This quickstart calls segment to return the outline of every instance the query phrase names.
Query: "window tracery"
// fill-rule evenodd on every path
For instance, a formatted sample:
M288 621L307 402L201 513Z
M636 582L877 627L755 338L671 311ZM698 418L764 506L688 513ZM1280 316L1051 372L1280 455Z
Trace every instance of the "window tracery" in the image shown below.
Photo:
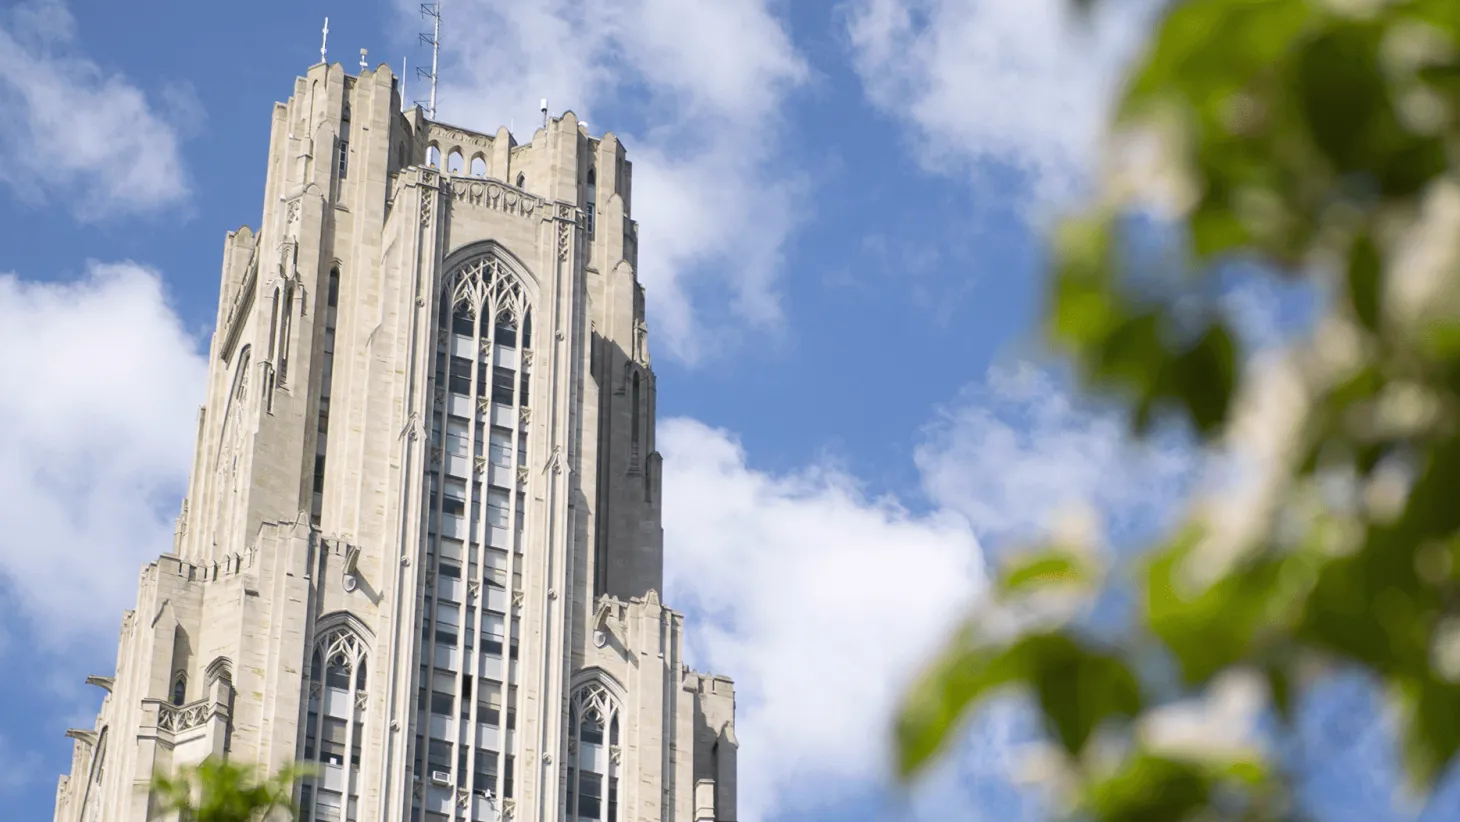
M519 622L511 616L513 596L521 584L520 557L525 501L529 388L533 305L526 273L493 243L454 265L440 281L429 459L425 461L424 506L427 515L425 589L418 613L422 658L414 768L422 787L416 808L425 819L444 797L454 797L469 819L502 807L513 795L513 729L517 696L511 671L517 657ZM476 732L454 733L457 723Z
M367 650L361 637L349 626L340 625L323 632L316 642L311 658L303 759L315 766L315 772L301 784L301 821L306 822L356 822L359 791L358 783L367 703L364 697L367 674Z
M576 822L617 822L620 730L620 705L602 681L590 681L577 689L570 704L566 806L567 818Z

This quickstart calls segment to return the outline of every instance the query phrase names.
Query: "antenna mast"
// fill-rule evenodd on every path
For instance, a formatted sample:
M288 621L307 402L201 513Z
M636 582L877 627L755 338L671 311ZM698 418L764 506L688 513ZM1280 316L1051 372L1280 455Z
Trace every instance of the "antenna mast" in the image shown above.
M432 55L430 72L420 68L416 69L420 77L429 81L430 93L427 110L428 119L435 120L436 110L437 73L439 55L441 16L441 0L437 0L433 3L424 3L420 6L422 17L430 17L432 21L432 30L429 34L425 33L420 33L420 41L430 46Z
M327 39L329 31L328 26L328 19L327 15L324 19L324 23L322 33L322 38L320 51L321 63L327 63L326 54L327 56Z

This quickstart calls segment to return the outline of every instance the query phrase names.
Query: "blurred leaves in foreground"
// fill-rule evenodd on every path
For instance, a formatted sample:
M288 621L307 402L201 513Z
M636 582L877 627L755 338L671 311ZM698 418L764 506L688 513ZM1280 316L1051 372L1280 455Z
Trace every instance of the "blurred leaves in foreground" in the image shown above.
M195 766L181 768L175 776L155 775L152 785L155 800L162 811L179 813L179 818L191 822L258 822L274 811L284 811L287 819L295 819L292 796L295 783L308 773L302 766L285 767L272 776L260 778L256 771L245 766L211 757Z
M1174 537L1145 549L1130 581L1142 604L1126 632L1097 641L1067 617L994 633L973 619L914 685L897 722L898 766L906 778L928 765L979 702L1013 687L1033 697L1056 749L1065 810L1093 820L1296 819L1291 774L1266 745L1175 744L1150 730L1163 710L1204 697L1233 676L1257 682L1281 731L1298 699L1324 671L1359 668L1381 683L1398 704L1406 770L1416 788L1427 792L1460 750L1460 169L1460 0L1177 0L1168 4L1144 55L1134 64L1116 108L1102 198L1056 231L1047 335L1071 357L1086 388L1126 404L1138 434L1158 422L1183 424L1250 474L1246 492L1233 499L1197 499ZM1309 335L1258 368L1222 316L1218 279L1234 263L1270 278L1309 281L1326 302ZM1001 574L993 607L1020 614L1042 596L1087 601L1106 583L1081 553L1054 545L1020 557ZM1132 223L1153 216L1182 230L1186 251L1155 288L1133 286Z

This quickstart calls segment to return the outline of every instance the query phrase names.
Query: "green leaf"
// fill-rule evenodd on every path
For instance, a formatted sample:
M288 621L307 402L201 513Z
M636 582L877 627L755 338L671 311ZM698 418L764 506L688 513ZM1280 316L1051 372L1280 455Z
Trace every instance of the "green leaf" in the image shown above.
M966 709L992 691L1018 679L1023 673L1016 658L1007 651L987 647L977 640L976 628L971 624L965 626L941 654L915 682L904 702L897 718L895 729L897 767L900 778L906 779L916 774L946 742L959 727Z
M1460 749L1460 684L1445 682L1432 677L1426 677L1416 683L1408 683L1402 689L1404 703L1408 709L1404 730L1404 753L1410 776L1425 792L1433 787L1436 779L1446 770Z
M1259 556L1241 565L1203 589L1193 590L1181 570L1200 538L1200 530L1188 529L1167 548L1156 554L1147 568L1145 600L1147 624L1173 655L1183 682L1188 685L1204 684L1221 671L1257 654L1256 642L1264 632L1279 628L1280 606L1289 598L1302 595L1301 558Z
M1097 727L1107 719L1136 716L1143 704L1139 683L1124 662L1112 654L1095 651L1064 634L1052 633L1027 637L1010 650L1019 660L1033 686L1048 727L1071 755L1080 753Z
M1207 805L1212 789L1212 777L1198 764L1160 757L1143 753L1131 759L1113 776L1093 785L1088 792L1084 803L1096 819L1114 822L1175 822L1186 818L1196 810Z
M1385 84L1379 73L1377 63L1378 29L1370 24L1354 22L1332 26L1306 43L1298 55L1296 79L1296 94L1306 118L1313 142L1341 172L1370 168L1374 141L1389 109Z
M1030 589L1056 585L1087 586L1097 579L1096 570L1088 559L1067 550L1050 549L1018 557L1005 568L998 586L1005 595L1022 593Z
M1215 323L1184 353L1174 363L1173 383L1193 422L1204 436L1210 437L1225 423L1236 382L1236 346L1231 335L1223 324Z
M1350 302L1359 321L1371 331L1377 331L1379 322L1380 278L1382 274L1382 259L1371 237L1366 233L1356 239L1350 251L1347 277Z

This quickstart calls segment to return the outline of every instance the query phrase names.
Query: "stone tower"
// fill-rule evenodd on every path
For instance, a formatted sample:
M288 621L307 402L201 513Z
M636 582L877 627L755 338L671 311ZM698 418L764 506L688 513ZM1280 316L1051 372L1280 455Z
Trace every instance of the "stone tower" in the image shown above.
M76 731L71 773L58 782L56 822L140 822L158 817L148 777L213 755L272 769L300 759L318 767L300 787L301 820L315 821L722 822L736 819L732 682L688 670L682 658L682 617L662 604L661 456L655 450L655 378L650 366L631 206L631 165L615 136L591 137L571 112L550 120L521 146L504 127L491 136L431 122L419 108L403 113L396 79L386 65L356 76L322 62L297 79L289 102L274 106L261 226L227 234L206 398L198 416L195 459L172 550L142 570L136 609L123 615L116 675L87 679L106 693L94 728Z

